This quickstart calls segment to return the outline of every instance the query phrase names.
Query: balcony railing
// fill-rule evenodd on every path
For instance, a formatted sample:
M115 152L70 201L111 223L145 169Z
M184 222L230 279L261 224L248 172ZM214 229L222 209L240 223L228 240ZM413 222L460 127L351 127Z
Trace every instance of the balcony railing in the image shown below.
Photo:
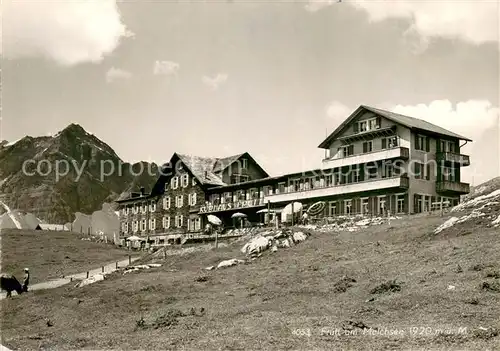
M448 181L441 181L436 183L436 191L439 192L454 192L462 194L466 194L470 192L470 188L469 184L465 183Z
M237 209L241 209L261 206L265 205L264 198L255 198L257 199L244 200L222 203L218 203L206 202L200 209L199 213L206 213L226 211Z
M396 147L394 148L386 149L365 153L353 155L347 157L333 158L328 158L323 160L323 168L327 167L332 168L355 165L360 164L366 164L372 162L389 159L394 159L398 158L403 159L409 159L409 149L405 147Z
M270 203L285 202L306 199L340 195L344 194L362 192L390 188L398 188L405 189L409 188L409 179L406 175L402 176L387 178L380 178L368 180L360 182L350 183L324 187L315 188L307 190L289 192L278 194L265 196L265 202L269 201Z
M462 166L469 166L470 164L470 157L467 155L460 154L451 152L438 152L436 156L437 161L440 162L444 161L445 162L460 164Z

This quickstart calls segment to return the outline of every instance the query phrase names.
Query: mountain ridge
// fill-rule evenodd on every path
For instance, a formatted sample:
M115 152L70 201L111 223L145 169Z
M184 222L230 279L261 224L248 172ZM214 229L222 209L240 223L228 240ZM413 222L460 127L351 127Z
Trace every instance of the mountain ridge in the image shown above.
M73 221L76 212L90 214L101 209L103 203L112 202L142 185L149 190L154 185L159 173L157 164L143 161L134 163L124 162L109 145L76 123L72 123L53 136L26 136L14 142L0 142L0 200L7 204L10 208L32 213L49 222L65 223ZM144 168L146 172L138 172Z

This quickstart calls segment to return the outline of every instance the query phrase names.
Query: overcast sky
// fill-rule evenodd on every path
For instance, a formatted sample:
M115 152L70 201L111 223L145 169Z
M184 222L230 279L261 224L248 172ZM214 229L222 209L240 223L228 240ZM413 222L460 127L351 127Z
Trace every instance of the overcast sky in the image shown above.
M499 3L495 1L379 1L305 2L253 1L207 2L140 1L116 3L110 0L68 2L14 2L10 0L2 3L3 22L2 103L2 138L11 141L26 135L38 136L56 132L74 121L109 144L126 161L167 161L174 152L219 157L249 151L271 175L319 167L324 152L316 147L339 123L361 104L388 109L422 118L467 136L476 141L462 150L471 155L473 164L464 175L464 180L476 184L500 174L499 117Z

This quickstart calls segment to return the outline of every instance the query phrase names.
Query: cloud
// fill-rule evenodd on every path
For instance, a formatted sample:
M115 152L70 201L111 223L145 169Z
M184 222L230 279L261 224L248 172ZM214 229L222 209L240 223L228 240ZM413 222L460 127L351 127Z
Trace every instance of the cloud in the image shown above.
M156 75L176 75L180 67L179 63L168 61L158 61L158 59L155 63L154 67L153 72Z
M313 13L330 6L335 3L341 2L337 0L309 0L309 2L304 6L307 11L309 12L313 12Z
M423 38L432 38L436 37L454 39L459 38L474 44L499 41L499 2L486 0L478 1L385 1L356 0L345 3L368 13L370 21L377 22L392 18L401 18L410 20L411 24L405 34L417 33Z
M428 104L406 105L396 105L391 108L391 111L402 114L422 119L470 138L473 140L479 136L486 129L495 125L500 111L498 107L494 107L489 101L483 100L471 100L457 103L455 106L448 100L435 100Z
M338 101L333 101L327 106L326 111L327 116L340 124L343 121L355 110L353 109L352 109Z
M117 79L127 79L131 78L132 74L130 72L120 69L113 67L107 71L106 76L106 81L109 83Z
M83 1L26 1L4 0L1 6L3 27L2 38L2 56L12 59L24 57L44 57L65 66L69 66L87 62L97 63L117 48L122 38L134 36L122 22L115 0Z
M219 73L215 77L211 78L207 76L202 77L202 82L213 90L217 90L221 84L222 84L227 81L228 75Z
M394 112L420 118L469 138L474 142L465 145L461 152L471 156L471 166L463 168L461 178L462 182L470 182L476 185L500 175L500 129L499 122L500 109L492 105L489 101L481 100L471 100L458 103L454 106L449 100L436 100L430 103L406 106L396 105L389 109Z

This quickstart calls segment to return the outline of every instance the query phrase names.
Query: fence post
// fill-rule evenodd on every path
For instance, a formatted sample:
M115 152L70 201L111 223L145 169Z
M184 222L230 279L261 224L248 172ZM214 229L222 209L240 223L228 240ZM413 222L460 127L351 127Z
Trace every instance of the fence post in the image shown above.
M164 257L165 261L167 257L166 251L166 247L165 246L163 251Z
M102 273L104 273L104 266L102 266Z
M117 270L118 268L118 262L116 262L115 267Z
M87 271L86 273L86 277L88 280L89 276L89 271Z
M131 255L129 255L128 258L129 260L129 264L131 264Z

